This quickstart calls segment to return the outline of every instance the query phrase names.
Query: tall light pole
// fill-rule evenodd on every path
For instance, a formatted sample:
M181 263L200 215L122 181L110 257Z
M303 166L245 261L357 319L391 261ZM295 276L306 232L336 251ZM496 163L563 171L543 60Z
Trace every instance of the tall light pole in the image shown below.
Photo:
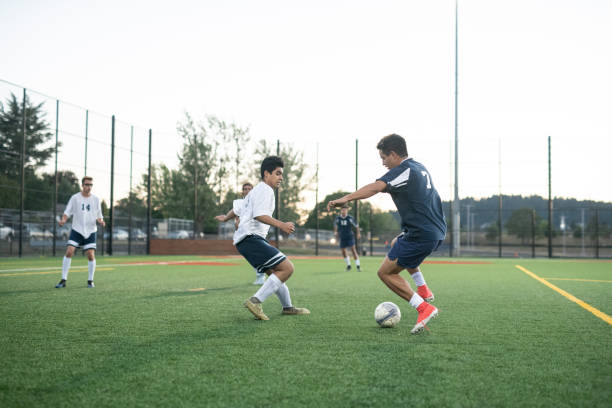
M452 214L452 230L453 238L452 242L453 248L453 256L460 256L460 204L458 186L458 0L456 0L455 9L455 149L455 153L454 196Z

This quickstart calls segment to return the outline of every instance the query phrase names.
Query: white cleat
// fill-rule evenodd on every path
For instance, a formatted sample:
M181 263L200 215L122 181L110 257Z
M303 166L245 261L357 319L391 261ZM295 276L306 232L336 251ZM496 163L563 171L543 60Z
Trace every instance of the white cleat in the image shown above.
M263 285L265 281L265 273L257 273L257 275L256 279L253 283L253 285Z

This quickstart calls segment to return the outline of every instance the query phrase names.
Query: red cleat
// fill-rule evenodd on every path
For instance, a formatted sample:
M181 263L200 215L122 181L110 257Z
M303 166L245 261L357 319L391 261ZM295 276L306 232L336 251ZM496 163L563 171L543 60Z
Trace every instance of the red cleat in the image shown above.
M422 332L429 321L434 318L438 315L438 309L432 305L424 301L418 308L417 306L418 317L417 322L411 331L411 334L418 334Z
M428 285L417 286L417 292L425 301L429 303L433 302L435 298L433 293L431 291L427 286Z

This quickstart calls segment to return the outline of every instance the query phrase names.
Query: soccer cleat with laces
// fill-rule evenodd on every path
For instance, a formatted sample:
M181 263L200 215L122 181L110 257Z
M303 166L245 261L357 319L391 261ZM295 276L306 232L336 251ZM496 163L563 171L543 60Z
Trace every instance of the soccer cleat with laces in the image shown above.
M425 301L430 303L434 301L435 298L433 293L431 291L427 286L428 285L417 286L417 291L418 295L422 297Z
M422 332L429 321L434 318L438 315L438 309L432 305L424 301L417 309L418 315L417 322L411 331L411 334L418 334Z
M94 288L95 286L93 281L88 281L87 286L89 288Z
M351 269L351 265L347 265L345 270L348 271L352 270Z
M66 280L62 279L56 286L55 284L55 288L65 288L66 286Z
M356 268L358 272L362 272L361 271L360 265L357 265Z
M261 303L254 303L251 299L247 299L244 303L244 305L257 319L262 320L270 320L267 316L263 311Z
M304 308L288 307L290 308L283 308L282 313L284 315L306 315L311 313L308 309Z

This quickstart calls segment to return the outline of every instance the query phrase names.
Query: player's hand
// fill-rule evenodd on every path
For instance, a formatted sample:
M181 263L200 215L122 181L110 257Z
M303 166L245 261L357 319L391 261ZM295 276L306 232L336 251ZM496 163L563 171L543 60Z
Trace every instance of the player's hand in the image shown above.
M104 220L100 220L98 221L101 226L104 227L106 226L106 224Z
M295 226L293 222L286 222L284 223L283 223L281 227L280 227L282 231L286 233L286 234L290 234L295 232Z
M327 206L327 210L330 211L332 208L341 206L348 202L348 200L340 198L340 199L333 200L328 202Z
M226 221L225 219L225 215L217 215L219 216L215 216L214 219L220 222L224 222Z

